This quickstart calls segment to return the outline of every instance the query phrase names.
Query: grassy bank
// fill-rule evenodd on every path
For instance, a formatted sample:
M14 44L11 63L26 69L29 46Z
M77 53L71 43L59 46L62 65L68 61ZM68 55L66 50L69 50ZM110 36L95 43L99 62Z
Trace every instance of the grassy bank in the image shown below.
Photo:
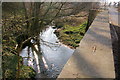
M13 79L16 77L17 71L18 70L17 63L18 65L17 57L18 59L17 55L11 54L13 53L7 52L9 53L5 53L4 52L2 65L3 69L2 69L4 73L3 74L4 78ZM21 68L20 73L20 78L34 78L36 74L36 73L31 67L23 65L22 61L23 63L22 59L23 60L21 56L20 58L20 63L21 61L20 66L20 70Z
M25 27L22 25L13 26L13 23L11 22L20 22L18 18L21 18L22 21L23 17L18 17L19 15L14 18L11 14L11 17L6 18L8 19L3 18L2 33L2 72L3 78L7 78L12 80L17 77L16 76L16 75L18 71L18 58L17 54L18 54L17 50L15 48L16 44L17 46L16 38L19 34L20 36L20 33L23 33L24 29L21 27ZM18 77L23 78L34 78L36 74L36 72L31 67L23 65L23 59L20 55L20 76Z
M69 46L69 47L74 48L78 47L80 42L83 37L85 33L85 29L87 24L87 22L85 22L82 24L77 26L65 25L61 28L57 29L55 32L62 43Z
M12 80L14 80L16 78L18 71L18 55L17 55L18 53L16 49L17 42L16 41L17 36L23 33L25 29L23 28L27 25L25 24L17 24L20 23L25 20L24 17L23 15L22 17L22 13L20 13L15 16L11 13L8 11L9 12L4 12L3 10L2 25L2 73L3 79L7 79L5 78ZM32 78L32 79L34 78L36 74L35 70L32 69L34 68L27 66L23 65L23 59L20 55L20 74L19 78L23 79L24 78Z

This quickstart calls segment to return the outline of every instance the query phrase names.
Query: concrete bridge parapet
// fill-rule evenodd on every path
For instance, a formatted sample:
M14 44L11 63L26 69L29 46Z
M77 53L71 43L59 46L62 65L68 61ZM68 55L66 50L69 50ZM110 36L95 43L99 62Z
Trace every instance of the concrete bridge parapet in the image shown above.
M85 35L81 41L79 45L80 45L75 51L66 64L58 77L59 78L115 78L115 74L114 63L112 47L111 37L109 23L108 15L108 11L103 11L98 14L88 30Z

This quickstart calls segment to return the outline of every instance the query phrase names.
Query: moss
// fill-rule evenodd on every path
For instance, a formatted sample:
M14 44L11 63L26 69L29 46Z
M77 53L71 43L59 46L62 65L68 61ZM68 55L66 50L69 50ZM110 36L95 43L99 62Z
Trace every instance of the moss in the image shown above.
M3 77L6 78L11 79L16 78L17 68L18 63L17 59L18 59L17 55L15 55L11 53L4 53L3 58L2 64L3 70ZM20 66L21 64L20 69L21 67L20 72L20 78L31 78L35 77L35 72L32 68L28 66L22 65L22 60L23 60L21 56L20 58L20 63L21 61Z
M59 31L59 35L57 35L62 42L67 45L71 47L71 48L75 48L79 46L79 44L85 33L85 29L87 24L87 22L84 23L78 26L64 25L62 29Z
M36 74L34 70L32 70L34 69L28 66L22 65L24 66L21 66L20 78L34 78Z

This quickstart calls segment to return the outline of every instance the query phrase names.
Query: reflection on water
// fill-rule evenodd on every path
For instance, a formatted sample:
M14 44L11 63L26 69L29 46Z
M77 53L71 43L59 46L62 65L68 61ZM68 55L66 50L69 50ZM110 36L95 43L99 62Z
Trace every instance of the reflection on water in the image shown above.
M45 65L47 69L46 74L47 72L47 77L52 78L53 78L57 77L65 64L69 58L72 54L74 50L61 44L58 39L54 33L55 29L54 30L51 26L45 30L43 30L42 34L40 36L41 39L45 41L41 41L41 48L43 55L43 60ZM30 58L24 58L24 64L29 66L33 67L36 72L39 73L40 69L39 64L39 55L37 55L34 51L33 54L30 48L30 55L29 53ZM28 57L28 51L27 49L29 48L24 48L26 49L22 50L21 55L23 57ZM37 78L41 77L41 74L39 74L38 73Z

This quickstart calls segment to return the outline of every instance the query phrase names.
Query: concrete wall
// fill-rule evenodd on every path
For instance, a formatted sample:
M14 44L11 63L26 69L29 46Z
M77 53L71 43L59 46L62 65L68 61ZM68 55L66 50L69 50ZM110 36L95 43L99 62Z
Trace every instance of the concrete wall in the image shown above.
M59 78L115 78L115 73L114 64L112 48L111 36L110 31L108 20L108 12L106 11L102 11L104 12L99 13L93 22L90 28L89 28L87 32L81 41L79 45L80 45L75 51L66 64L58 77Z

